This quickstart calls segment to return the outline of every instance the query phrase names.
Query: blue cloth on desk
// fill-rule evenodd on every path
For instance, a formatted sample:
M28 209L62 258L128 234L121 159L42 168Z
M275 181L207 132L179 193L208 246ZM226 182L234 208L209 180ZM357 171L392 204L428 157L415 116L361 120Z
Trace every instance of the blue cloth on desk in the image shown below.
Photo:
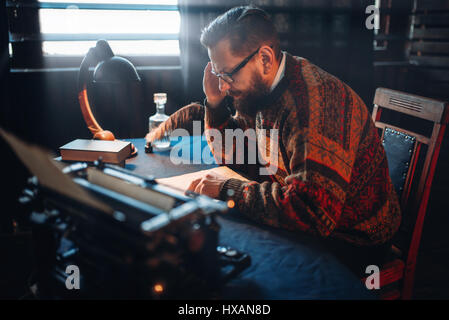
M225 287L222 298L237 299L372 299L376 296L365 287L360 278L358 278L336 259L334 255L330 253L314 237L284 230L279 230L253 223L245 218L240 218L230 215L217 218L221 227L219 239L220 244L229 246L249 254L252 261L251 266L245 270Z

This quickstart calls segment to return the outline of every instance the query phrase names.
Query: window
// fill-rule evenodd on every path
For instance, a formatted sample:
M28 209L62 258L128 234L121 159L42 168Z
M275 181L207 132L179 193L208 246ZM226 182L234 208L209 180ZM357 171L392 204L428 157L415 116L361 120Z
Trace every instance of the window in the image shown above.
M157 61L167 65L179 64L179 40L180 16L176 0L72 0L68 1L54 0L20 0L12 1L8 0L7 5L9 13L10 27L10 41L12 45L13 65L31 67L76 67L90 48L94 46L98 39L106 39L110 45L115 54L127 57L137 65L152 65L151 61ZM39 59L26 57L31 54L38 55Z

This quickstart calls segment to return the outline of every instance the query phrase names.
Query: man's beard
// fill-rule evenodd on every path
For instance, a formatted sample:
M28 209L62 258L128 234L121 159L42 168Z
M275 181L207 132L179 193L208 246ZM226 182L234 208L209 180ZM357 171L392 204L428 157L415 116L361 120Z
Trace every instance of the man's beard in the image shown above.
M263 82L262 78L259 74L255 72L252 77L251 86L249 90L245 92L239 91L230 91L230 95L232 96L237 94L239 97L233 99L233 104L236 110L240 113L247 116L251 117L255 117L256 113L263 108L264 102L266 102L268 96L270 92L269 87Z

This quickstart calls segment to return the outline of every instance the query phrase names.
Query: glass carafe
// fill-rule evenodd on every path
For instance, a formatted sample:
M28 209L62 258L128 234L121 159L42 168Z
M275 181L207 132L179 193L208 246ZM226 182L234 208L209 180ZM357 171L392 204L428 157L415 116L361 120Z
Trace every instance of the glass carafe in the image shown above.
M151 131L158 127L158 126L169 118L165 113L165 105L167 101L167 97L166 93L154 93L154 101L156 105L156 113L149 118L149 131ZM169 132L166 132L164 136L160 140L153 141L152 146L160 150L167 149L170 147L170 143Z

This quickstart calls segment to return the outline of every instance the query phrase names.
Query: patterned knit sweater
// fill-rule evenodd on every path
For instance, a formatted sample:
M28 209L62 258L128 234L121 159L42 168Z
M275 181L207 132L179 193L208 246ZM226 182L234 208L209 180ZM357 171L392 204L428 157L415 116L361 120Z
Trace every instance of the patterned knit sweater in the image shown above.
M286 54L285 75L254 120L237 114L232 115L227 99L217 108L213 109L194 104L185 107L173 114L161 130L170 130L176 127L188 128L192 121L203 118L209 145L214 156L226 164L239 150L227 148L211 138L210 129L219 130L225 138L225 129L255 129L257 136L266 135L266 146L257 145L265 168L271 173L267 179L256 170L262 164L248 165L229 165L235 169L244 172L254 181L246 182L230 178L222 185L221 198L234 200L240 212L252 219L271 226L310 233L325 237L333 237L358 245L378 245L390 240L400 226L401 216L398 200L390 179L385 153L367 108L358 95L343 82L304 59ZM278 143L270 141L270 129L278 129ZM274 149L278 155L270 154Z

